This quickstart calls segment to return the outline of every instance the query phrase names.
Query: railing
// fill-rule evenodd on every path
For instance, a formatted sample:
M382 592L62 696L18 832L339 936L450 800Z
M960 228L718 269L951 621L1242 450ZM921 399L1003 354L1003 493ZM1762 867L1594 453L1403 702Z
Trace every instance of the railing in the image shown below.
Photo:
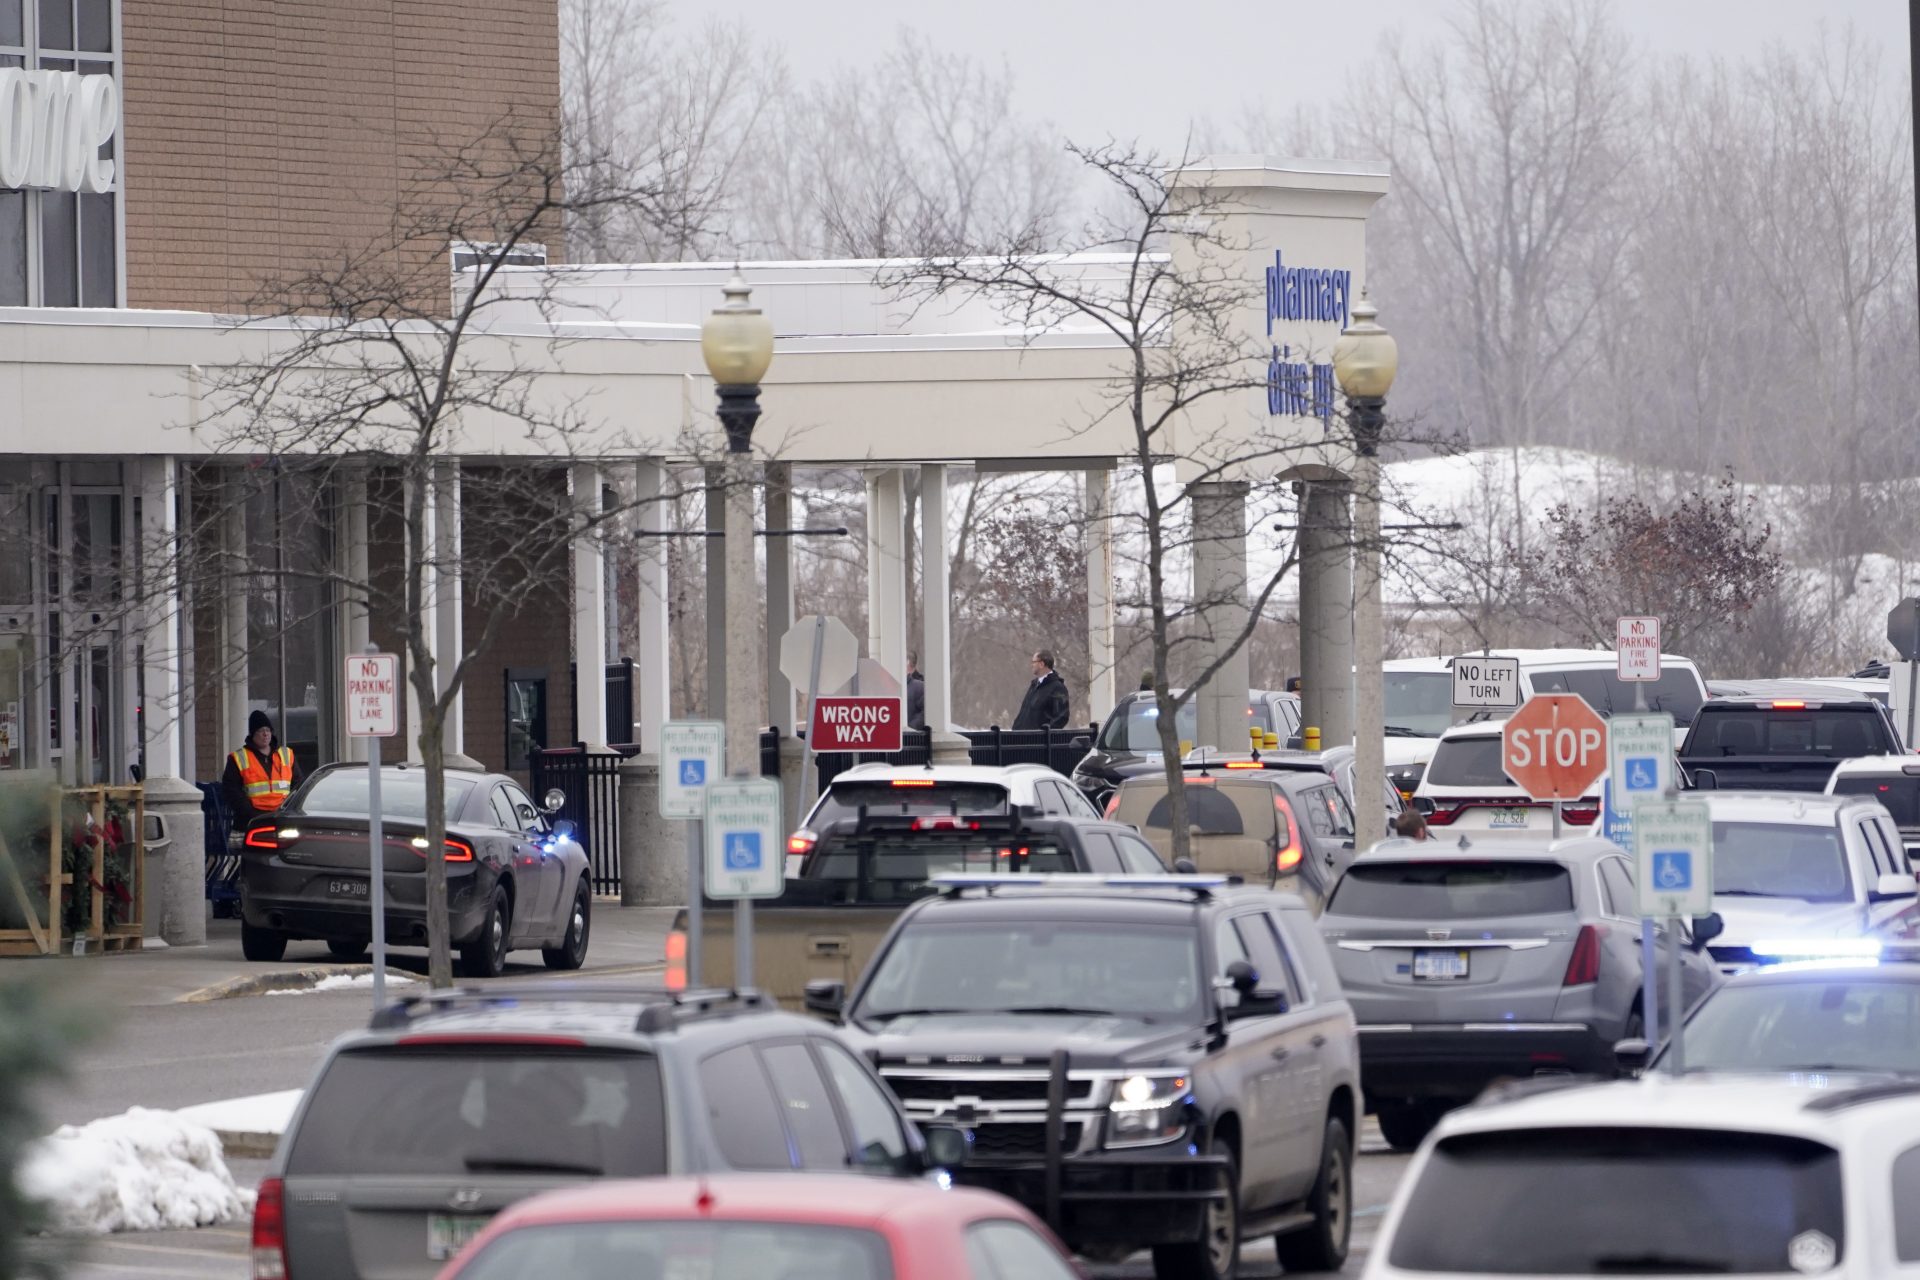
M618 794L619 784L618 768L631 752L588 752L582 744L571 748L536 749L529 757L530 792L539 799L550 789L559 789L566 798L555 816L574 823L577 839L589 858L595 894L620 894L622 877Z
M1003 730L996 726L985 730L966 730L959 734L969 742L969 762L976 765L998 766L1027 763L1042 764L1068 776L1088 752L1099 727L1028 730ZM931 758L931 733L925 730L907 730L903 734L901 751L892 753L822 753L817 758L819 786L824 790L836 775L858 763L877 762L907 766L927 763Z

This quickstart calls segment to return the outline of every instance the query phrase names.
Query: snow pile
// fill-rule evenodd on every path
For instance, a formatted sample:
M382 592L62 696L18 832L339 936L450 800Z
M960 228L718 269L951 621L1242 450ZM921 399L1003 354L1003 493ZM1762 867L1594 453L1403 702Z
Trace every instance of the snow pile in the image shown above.
M184 1122L227 1134L284 1134L303 1094L301 1088L213 1102L180 1109L175 1115Z
M356 974L334 974L321 979L308 987L269 990L265 994L272 996L284 996L304 994L311 992L326 992L344 990L371 990L374 976L370 973ZM389 973L385 983L389 987L414 984L415 979Z
M20 1174L20 1185L26 1195L48 1203L52 1229L63 1234L104 1234L117 1231L191 1228L241 1218L252 1212L254 1194L236 1185L225 1163L221 1144L212 1129L182 1119L173 1113L134 1108L123 1114L77 1126L64 1126L31 1148Z

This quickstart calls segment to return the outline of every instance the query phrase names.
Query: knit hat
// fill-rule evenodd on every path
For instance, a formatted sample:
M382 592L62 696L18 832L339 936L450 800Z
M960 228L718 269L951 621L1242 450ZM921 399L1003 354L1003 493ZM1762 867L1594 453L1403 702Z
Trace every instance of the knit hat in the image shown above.
M272 721L264 711L256 709L250 713L248 721L247 736L250 737L263 727L272 732L273 728Z

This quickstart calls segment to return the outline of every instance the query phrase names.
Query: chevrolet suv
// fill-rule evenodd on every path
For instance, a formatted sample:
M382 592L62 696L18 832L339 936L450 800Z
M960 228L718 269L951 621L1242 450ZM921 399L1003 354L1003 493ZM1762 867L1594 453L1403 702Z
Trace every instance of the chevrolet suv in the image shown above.
M1112 1261L1149 1246L1161 1280L1230 1280L1242 1240L1272 1235L1288 1270L1338 1269L1347 1254L1359 1081L1354 1021L1307 907L1296 897L1229 885L1223 876L942 876L942 894L914 903L900 918L849 998L838 981L809 984L808 1006L844 1022L849 1041L870 1056L916 1122L963 1132L969 1154L951 1169L957 1181L1000 1191L1036 1211L1077 1253Z

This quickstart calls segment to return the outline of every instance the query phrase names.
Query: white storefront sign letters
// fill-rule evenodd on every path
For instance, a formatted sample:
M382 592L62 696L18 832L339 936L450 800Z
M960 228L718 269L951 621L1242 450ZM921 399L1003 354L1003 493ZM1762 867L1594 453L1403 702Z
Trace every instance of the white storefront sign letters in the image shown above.
M118 127L120 104L117 84L112 76L68 71L0 68L0 188L38 188L93 193L108 191L114 182L116 162L99 154L100 147L113 139Z

